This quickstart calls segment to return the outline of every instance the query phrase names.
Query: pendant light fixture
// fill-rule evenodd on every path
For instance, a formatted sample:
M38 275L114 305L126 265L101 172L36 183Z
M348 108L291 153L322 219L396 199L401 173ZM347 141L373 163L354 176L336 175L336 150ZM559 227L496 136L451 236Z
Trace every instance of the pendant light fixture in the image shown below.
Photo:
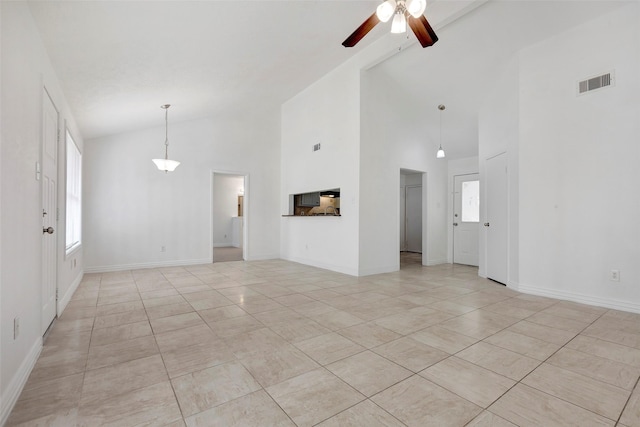
M445 153L442 147L442 111L444 111L446 107L442 104L438 105L438 107L440 111L440 143L439 148L436 155L437 158L445 158Z
M152 160L160 171L165 171L166 174L170 171L174 171L180 162L173 160L168 159L168 147L169 143L168 136L168 109L170 106L170 104L165 104L160 107L165 110L165 159L152 159Z

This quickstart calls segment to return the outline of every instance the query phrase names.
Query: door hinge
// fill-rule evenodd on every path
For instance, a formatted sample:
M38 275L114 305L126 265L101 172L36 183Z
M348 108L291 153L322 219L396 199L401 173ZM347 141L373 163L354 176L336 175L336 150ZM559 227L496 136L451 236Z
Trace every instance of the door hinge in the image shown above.
M58 292L59 292L57 287L56 286L55 295L56 303L58 300Z

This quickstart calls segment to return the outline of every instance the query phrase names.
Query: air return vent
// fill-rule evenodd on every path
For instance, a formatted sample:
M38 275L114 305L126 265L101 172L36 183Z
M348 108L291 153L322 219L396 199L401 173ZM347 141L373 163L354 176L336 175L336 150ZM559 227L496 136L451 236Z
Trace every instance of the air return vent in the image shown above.
M578 82L578 96L595 90L602 89L608 87L613 86L614 80L614 75L613 71L605 74L589 78Z
M321 143L318 143L313 145L313 152L317 151L321 149Z

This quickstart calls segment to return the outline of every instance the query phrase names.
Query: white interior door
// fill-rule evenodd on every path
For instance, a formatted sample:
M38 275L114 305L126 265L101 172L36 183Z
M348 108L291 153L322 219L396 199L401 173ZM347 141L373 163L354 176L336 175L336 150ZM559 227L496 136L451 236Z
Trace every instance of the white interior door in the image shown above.
M497 156L487 159L486 164L486 216L484 226L487 245L486 264L487 277L503 284L507 283L508 238L507 225L508 200L507 173L507 154L503 153Z
M422 253L422 185L411 185L405 187L405 207L406 223L405 227L406 239L406 250L410 252L415 252Z
M57 171L58 149L58 113L53 103L45 90L43 96L42 151L42 169L41 173L42 193L42 224L43 228L42 241L42 333L44 333L56 316L57 292L56 270L57 250L56 240L57 216Z
M400 187L400 212L399 216L400 220L399 245L400 251L407 251L406 236L406 198L405 189L404 185Z
M479 174L470 174L468 175L459 175L454 177L454 203L453 236L454 251L453 260L454 263L476 266L478 266L479 252L479 216L480 211L479 188Z

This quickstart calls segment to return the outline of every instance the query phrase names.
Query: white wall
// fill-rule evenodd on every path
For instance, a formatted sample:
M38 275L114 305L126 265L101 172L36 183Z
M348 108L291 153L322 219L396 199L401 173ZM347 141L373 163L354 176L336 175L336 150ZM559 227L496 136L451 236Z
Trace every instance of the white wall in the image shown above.
M0 374L1 406L0 425L7 416L25 382L42 346L41 315L41 274L42 238L41 183L35 179L35 166L40 158L43 87L46 87L60 113L60 126L62 132L65 120L82 149L82 138L76 127L27 6L25 2L0 2L1 18L1 101L2 131L0 155L1 163L0 167L1 175L0 201L2 208L1 270L0 274L1 326L0 340L2 351ZM82 276L82 250L75 253L76 267L72 268L72 259L64 256L65 219L64 214L65 187L64 182L64 144L60 143L59 155L60 161L58 203L61 210L56 230L59 259L58 263L59 313ZM20 316L20 336L13 340L13 320Z
M520 57L520 288L527 291L640 312L640 221L640 202L638 187L640 180L640 102L640 4L635 3L521 51ZM616 69L615 87L576 97L576 81ZM609 271L620 270L620 282L609 281ZM593 28L598 28L598 36L594 37Z
M439 143L432 137L438 134L438 129L427 129L417 112L422 110L416 105L412 105L387 76L374 68L363 74L362 93L362 136L360 162L360 208L360 274L365 275L399 270L400 169L424 172L422 185L423 195L423 265L431 265L447 262L446 205L446 161L435 157Z
M340 217L282 217L281 258L355 275L358 271L358 202L359 182L358 178L359 132L359 73L349 66L341 66L282 106L282 146L281 215L289 212L289 195L336 188L341 188ZM321 150L313 152L311 146L321 142Z
M393 56L415 41L411 39L386 35L355 53L349 60L285 103L282 108L282 145L281 214L289 214L289 195L332 188L341 188L341 217L319 218L282 217L281 258L355 275L362 275L397 270L399 266L399 172L402 167L430 173L423 183L423 213L429 211L423 229L423 242L427 242L427 250L423 252L424 263L446 262L446 229L443 223L446 212L446 163L435 163L435 152L419 133L410 132L402 141L404 149L392 154L379 177L373 172L379 159L368 156L387 155L394 141L379 135L372 135L367 125L377 113L369 111L370 103L366 96L368 70ZM465 2L438 2L430 9L431 23L436 29L478 5ZM314 154L311 147L319 141L323 148ZM381 184L383 193L375 191L376 184Z
M164 126L87 141L85 149L85 177L83 191L85 213L84 224L86 271L100 271L166 265L205 263L212 260L211 171L222 171L249 176L245 190L249 203L245 212L248 243L245 254L248 260L277 258L279 253L279 148L278 111L249 112L241 116L233 115L175 123L170 122L169 157L182 163L173 173L163 173L156 169L150 159L163 154ZM159 252L162 245L167 252Z
M473 157L469 157L450 160L447 163L448 170L447 185L448 202L447 203L447 224L448 244L447 263L453 263L453 229L454 201L455 193L454 182L455 176L479 173L479 158L475 156ZM481 198L480 202L482 206L483 201Z
M232 218L238 216L238 197L240 188L244 192L244 176L239 176L215 173L213 180L213 201L212 205L213 213L213 246L217 247L232 246Z
M497 77L492 91L479 112L479 158L478 162L480 177L480 195L481 199L480 218L480 223L486 222L486 205L481 202L486 199L485 172L487 159L502 153L507 153L508 171L508 235L507 286L518 288L519 244L518 225L519 221L518 208L519 190L518 186L519 114L519 64L517 56L513 56L504 66L502 74ZM479 275L486 278L486 227L481 227L479 235Z

